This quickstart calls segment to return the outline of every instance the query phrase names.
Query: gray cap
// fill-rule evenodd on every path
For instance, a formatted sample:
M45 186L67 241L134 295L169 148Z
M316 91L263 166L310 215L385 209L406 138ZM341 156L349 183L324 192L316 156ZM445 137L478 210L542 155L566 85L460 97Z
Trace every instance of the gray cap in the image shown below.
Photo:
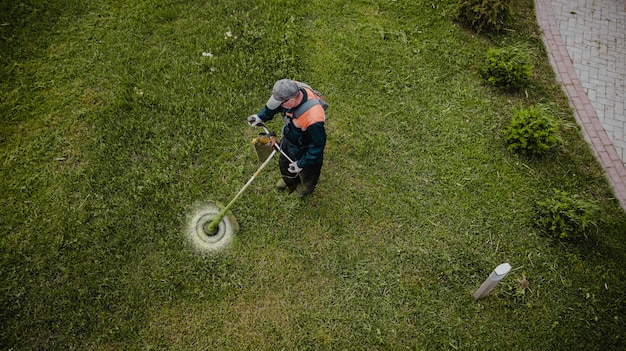
M283 102L288 100L294 97L298 93L299 88L296 82L292 80L288 79L281 79L275 83L273 88L273 92L266 105L269 109L274 110L278 108Z

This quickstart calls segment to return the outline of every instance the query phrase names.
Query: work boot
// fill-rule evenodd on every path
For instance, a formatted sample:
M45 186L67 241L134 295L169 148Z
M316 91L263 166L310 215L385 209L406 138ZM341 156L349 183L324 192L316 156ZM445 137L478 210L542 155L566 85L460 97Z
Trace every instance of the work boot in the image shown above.
M287 185L282 178L276 183L276 185L275 186L277 190L281 190L281 191L286 189L287 187Z
M298 190L300 197L304 197L311 194L315 190L316 186L316 184L306 183L302 183Z
M290 195L299 198L304 198L311 194L314 191L309 188L300 184L294 191L290 193Z

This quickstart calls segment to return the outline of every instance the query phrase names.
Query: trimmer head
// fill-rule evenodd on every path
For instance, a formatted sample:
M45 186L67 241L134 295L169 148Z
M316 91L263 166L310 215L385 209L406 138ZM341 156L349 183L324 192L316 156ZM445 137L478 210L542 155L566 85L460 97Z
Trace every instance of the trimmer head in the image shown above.
M209 224L214 220L221 209L216 203L208 203L194 213L190 218L188 226L188 236L191 244L201 251L208 252L216 252L228 246L232 242L235 232L239 230L239 225L233 215L229 213L223 217L216 228L212 230L208 230Z

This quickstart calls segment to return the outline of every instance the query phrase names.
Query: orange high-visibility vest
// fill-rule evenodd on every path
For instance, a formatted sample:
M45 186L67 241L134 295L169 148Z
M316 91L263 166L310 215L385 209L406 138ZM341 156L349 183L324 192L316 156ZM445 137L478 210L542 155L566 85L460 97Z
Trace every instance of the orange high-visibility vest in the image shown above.
M320 122L325 122L325 112L324 108L316 96L313 90L308 86L304 84L298 83L300 87L306 91L307 95L307 100L298 106L289 113L285 113L289 118L295 127L304 131L312 124Z

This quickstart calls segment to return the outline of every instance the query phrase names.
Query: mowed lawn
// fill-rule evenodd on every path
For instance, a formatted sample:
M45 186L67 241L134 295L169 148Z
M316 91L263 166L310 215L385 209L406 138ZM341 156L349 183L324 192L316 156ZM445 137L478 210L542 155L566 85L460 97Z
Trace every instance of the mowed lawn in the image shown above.
M2 155L0 237L0 350L33 350L618 350L626 345L626 215L617 202L603 172L583 138L550 67L530 0L516 1L512 17L501 33L477 33L456 22L456 0L360 0L350 1L236 0L178 1L174 0L29 1L0 2L0 151ZM210 202L228 203L259 166L250 141L260 131L246 125L246 117L262 108L276 80L286 77L304 81L323 93L328 101L326 159L319 186L311 197L300 200L272 188L279 176L276 161L266 168L231 209L241 228L231 246L217 254L200 253L186 238L190 215ZM543 235L533 224L536 202L549 197L557 189L595 201L600 209L585 239L560 241ZM542 157L525 157L509 151L503 135L516 107L545 105L560 122L560 144ZM519 44L530 54L534 67L530 84L520 91L502 91L489 85L479 74L487 49ZM488 297L477 301L471 296L495 267L507 261L513 269ZM278 118L267 126L278 133L282 124Z

